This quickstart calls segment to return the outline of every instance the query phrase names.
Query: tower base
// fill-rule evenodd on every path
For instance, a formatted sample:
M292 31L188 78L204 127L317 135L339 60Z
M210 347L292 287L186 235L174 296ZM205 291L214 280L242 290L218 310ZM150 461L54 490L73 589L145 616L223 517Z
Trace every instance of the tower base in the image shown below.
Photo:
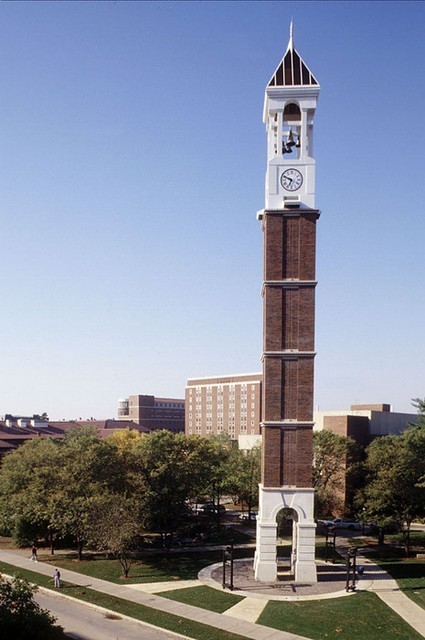
M291 564L291 571L295 574L295 582L317 582L317 573L315 561L315 535L316 525L314 521L314 489L290 487L266 488L259 484L259 514L257 518L257 526L256 549L254 561L255 580L262 582L276 581L277 575L277 531L276 516L281 509L288 508L294 510L293 534Z

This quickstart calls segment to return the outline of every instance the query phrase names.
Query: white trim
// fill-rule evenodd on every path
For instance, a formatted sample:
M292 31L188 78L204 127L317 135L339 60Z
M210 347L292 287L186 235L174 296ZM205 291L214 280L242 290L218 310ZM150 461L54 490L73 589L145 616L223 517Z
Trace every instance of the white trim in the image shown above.
M240 378L244 378L253 376L262 377L262 372L253 372L255 373L237 374L231 374L202 377L188 379L186 386L206 386L204 385L197 385L193 383L198 380L209 381L223 379ZM230 384L233 382L214 382L211 386L219 384ZM253 382L251 383L258 382L255 380L247 380L247 382ZM241 381L244 382L244 380Z
M308 421L286 420L280 421L260 421L260 427L281 428L292 428L296 429L301 427L310 428L314 427L314 421Z

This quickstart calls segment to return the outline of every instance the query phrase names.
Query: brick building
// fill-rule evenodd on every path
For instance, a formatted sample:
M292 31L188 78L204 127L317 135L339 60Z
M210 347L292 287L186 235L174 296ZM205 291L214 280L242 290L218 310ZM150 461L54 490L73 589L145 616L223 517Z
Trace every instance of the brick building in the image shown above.
M123 419L130 420L139 425L145 426L151 430L158 430L163 429L171 431L175 433L184 432L185 426L185 402L183 399L165 398L160 398L150 395L133 395L125 399L118 401L118 418Z
M67 432L80 427L89 426L96 428L99 437L105 438L113 434L115 431L123 429L131 429L139 431L141 433L148 433L148 429L140 426L131 421L110 419L106 420L72 421L54 421L42 420L38 416L26 417L7 414L4 420L0 420L0 457L12 451L22 444L29 440L36 438L51 438L60 439L64 438Z
M409 423L417 423L417 414L391 412L391 404L356 404L351 406L350 410L330 411L315 411L315 430L327 429L339 435L352 437L357 443L364 447L368 445L374 438L392 434L397 435L409 427Z
M238 441L244 448L253 436L258 438L260 431L262 384L262 373L253 373L188 379L185 394L186 409L185 430L186 435L196 434L204 437L213 434L228 433L231 438Z
M351 405L350 410L340 411L315 411L315 431L328 430L340 436L351 437L360 447L365 448L376 438L388 435L398 435L417 422L417 414L398 413L392 412L390 404L363 404L359 405ZM339 516L352 509L352 501L356 486L352 478L346 476L346 460L341 460L340 473L333 483L333 489L335 496L333 511L333 516Z

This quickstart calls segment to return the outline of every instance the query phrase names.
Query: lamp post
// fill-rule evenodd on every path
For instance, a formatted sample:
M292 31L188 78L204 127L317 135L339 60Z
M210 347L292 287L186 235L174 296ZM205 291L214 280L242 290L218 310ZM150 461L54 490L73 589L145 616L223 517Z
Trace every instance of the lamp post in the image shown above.
M233 542L234 540L233 535L233 531L230 526L226 531L228 534L229 545L223 549L223 561L222 582L222 586L224 590L226 587L226 563L228 559L230 563L230 581L229 588L232 592L234 588L233 578L234 576L234 549Z

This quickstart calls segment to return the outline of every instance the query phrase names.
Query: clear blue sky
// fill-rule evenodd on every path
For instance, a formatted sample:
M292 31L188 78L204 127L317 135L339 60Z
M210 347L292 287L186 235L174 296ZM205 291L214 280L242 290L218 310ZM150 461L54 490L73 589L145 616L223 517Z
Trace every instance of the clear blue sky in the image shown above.
M0 3L0 193L2 256L0 283L2 306L0 414L46 412L54 419L114 417L118 398L138 393L183 397L187 377L259 371L262 346L262 236L255 212L264 206L265 136L262 114L264 88L286 49L290 18L294 18L295 46L322 86L315 123L315 153L317 161L317 203L322 212L318 227L316 347L316 404L322 409L343 409L353 402L390 402L397 411L411 411L411 397L425 396L424 347L425 126L424 122L425 4L421 2L163 2Z

